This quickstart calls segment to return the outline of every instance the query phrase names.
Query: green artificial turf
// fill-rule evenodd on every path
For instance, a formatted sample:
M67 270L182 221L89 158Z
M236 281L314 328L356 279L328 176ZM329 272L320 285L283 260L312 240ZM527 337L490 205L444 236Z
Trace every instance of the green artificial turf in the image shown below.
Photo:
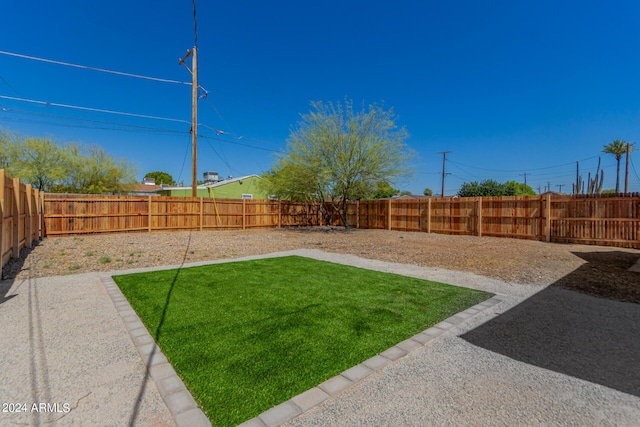
M491 297L489 293L433 282L293 256L118 276L113 278L214 425L236 425L300 393L305 391L460 311Z

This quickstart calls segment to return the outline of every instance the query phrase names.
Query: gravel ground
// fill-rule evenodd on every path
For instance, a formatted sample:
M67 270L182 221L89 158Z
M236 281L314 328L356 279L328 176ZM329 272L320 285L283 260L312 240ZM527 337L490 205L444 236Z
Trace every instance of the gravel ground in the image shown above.
M20 259L10 261L3 270L3 278L41 277L178 264L184 261L189 262L241 257L295 249L318 249L329 252L351 254L364 258L468 272L505 281L526 284L557 284L564 287L623 301L640 302L640 275L626 270L640 258L640 250L608 247L549 243L517 239L434 234L380 230L345 229L332 227L315 228L189 232L135 233L46 238L31 250L25 250Z
M499 294L503 302L446 332L438 339L290 422L288 426L350 425L635 425L640 413L640 377L635 363L640 354L638 305L630 302L640 303L640 274L626 271L640 258L639 250L592 246L552 244L524 240L372 230L343 230L335 228L306 229L122 234L49 238L4 267L5 277L17 278L13 283L31 283L34 277L57 276L85 272L110 271L250 256L300 249L321 258L486 290ZM609 301L583 294L609 297ZM573 336L577 345L566 339Z

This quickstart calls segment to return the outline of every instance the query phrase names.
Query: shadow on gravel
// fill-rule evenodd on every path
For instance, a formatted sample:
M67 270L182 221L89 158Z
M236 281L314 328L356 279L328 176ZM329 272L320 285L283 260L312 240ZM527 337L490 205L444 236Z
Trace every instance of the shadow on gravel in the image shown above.
M602 253L575 253L589 262L519 305L460 337L472 344L526 363L602 385L640 397L640 371L638 364L640 357L640 304L636 296L640 286L640 273L627 273L636 275L620 278L627 288L626 294L617 293L621 299L635 302L625 302L584 294L591 289L591 294L604 295L611 299L615 294L616 274L608 275L595 273L598 269L602 270L603 258L615 257L616 252ZM636 261L630 259L627 268ZM601 288L609 290L603 293Z
M32 248L22 248L20 252L20 256L16 258L12 258L8 261L6 265L2 267L2 273L1 280L14 279L18 273L24 269L25 264L28 257L38 244L38 241L32 243L34 243Z
M192 233L190 230L189 236L181 264L177 269L166 297L160 321L156 329L153 334L154 342L152 350L147 358L146 365L145 375L137 396L130 418L129 423L130 427L136 426L141 404L144 396L146 388L151 376L151 368L153 359L159 350L158 345L161 335L167 312L171 301L171 297L178 277L180 273L183 269L191 246Z
M17 294L15 294L7 296L7 294L13 285L14 281L12 278L11 280L1 281L0 282L0 304L1 304L17 296Z

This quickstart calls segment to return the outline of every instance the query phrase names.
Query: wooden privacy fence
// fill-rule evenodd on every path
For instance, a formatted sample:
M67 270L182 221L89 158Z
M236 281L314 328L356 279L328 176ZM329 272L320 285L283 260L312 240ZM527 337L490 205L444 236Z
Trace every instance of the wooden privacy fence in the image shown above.
M616 246L621 247L640 248L640 196L626 197L608 197L596 198L544 196L531 196L466 198L441 198L395 199L350 202L347 210L349 225L359 228L366 228L453 234L519 238L558 242ZM334 218L334 223L340 222Z
M17 258L23 248L31 248L34 241L38 241L41 236L42 200L43 193L33 188L28 184L21 184L18 178L11 178L5 175L5 170L0 168L0 217L2 221L0 229L0 267L4 266L11 258Z
M562 197L540 196L504 197L393 199L349 202L347 210L349 225L358 228L380 229L452 234L519 238L558 242L607 245L640 249L640 196L595 198ZM44 229L47 236L113 232L270 228L292 226L316 226L321 224L320 206L314 203L281 201L163 197L104 196L44 194ZM341 224L335 216L332 223Z
M44 228L47 236L55 236L90 233L117 232L141 232L183 230L238 229L320 225L319 205L311 203L261 200L220 199L175 197L80 195L46 193L44 197Z

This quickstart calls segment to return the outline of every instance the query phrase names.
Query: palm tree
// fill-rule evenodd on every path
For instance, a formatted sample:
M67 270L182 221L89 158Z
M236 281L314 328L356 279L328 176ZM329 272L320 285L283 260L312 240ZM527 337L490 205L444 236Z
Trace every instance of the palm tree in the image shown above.
M623 140L614 140L614 141L604 146L602 152L614 155L616 159L617 163L616 185L615 189L616 193L620 193L619 189L620 167L620 161L622 157L626 152L627 143Z

